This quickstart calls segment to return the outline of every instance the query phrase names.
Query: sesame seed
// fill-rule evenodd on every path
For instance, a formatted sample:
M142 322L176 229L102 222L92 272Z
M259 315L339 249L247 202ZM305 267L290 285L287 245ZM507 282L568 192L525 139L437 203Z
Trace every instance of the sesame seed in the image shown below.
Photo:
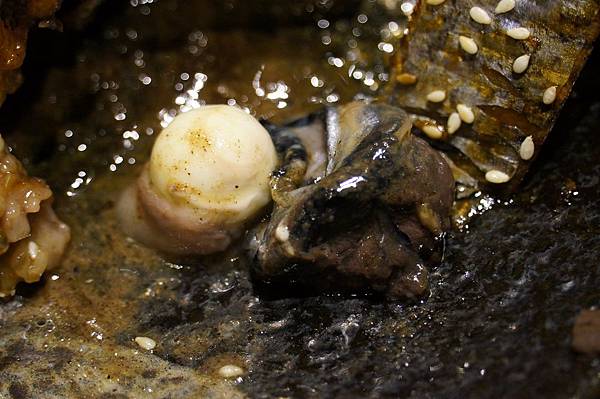
M443 132L441 128L439 126L435 125L428 124L424 126L421 129L429 138L434 139L439 139L443 136Z
M403 15L410 16L414 11L414 6L413 4L408 2L403 2L400 7L402 12L405 14Z
M140 336L135 338L135 342L142 348L146 350L151 350L155 348L156 347L156 343L153 339L146 337L145 337Z
M523 160L529 160L533 157L535 150L535 145L533 141L532 136L529 136L525 138L525 139L521 144L519 152L520 156Z
M530 37L530 33L529 29L521 27L517 27L519 28L515 28L509 29L506 33L507 35L512 38L518 40L525 40L529 38Z
M472 110L472 108L464 104L458 104L457 106L457 110L460 117L463 122L470 124L474 122L475 116Z
M496 14L499 14L508 12L514 9L516 4L516 0L501 0L497 5L495 11Z
M444 101L446 97L446 92L442 90L434 90L427 95L427 100L431 102L438 103Z
M233 378L238 377L244 374L244 370L240 367L235 365L223 365L218 371L218 372L221 377L228 378Z
M399 84L408 85L414 84L417 80L417 76L407 73L401 73L403 74L399 74L396 78Z
M427 0L426 3L432 5L438 5L442 4L445 0Z
M526 54L515 59L514 63L513 64L513 70L514 72L519 74L525 72L529 65L530 59L530 55Z
M466 52L473 55L474 53L475 55L478 51L478 47L475 41L471 38L464 36L459 36L459 43L462 49Z
M491 170L486 173L485 177L488 182L496 184L500 184L508 182L510 178L507 174L501 171L497 170Z
M449 117L447 123L447 128L448 134L452 134L454 133L460 128L461 124L461 119L458 113L457 112L453 112Z
M470 15L473 20L478 23L482 24L487 25L491 24L492 20L491 18L486 11L479 7L472 7L470 10Z
M548 105L552 104L555 100L556 99L557 87L555 86L550 86L544 91L543 98L543 103L547 105Z

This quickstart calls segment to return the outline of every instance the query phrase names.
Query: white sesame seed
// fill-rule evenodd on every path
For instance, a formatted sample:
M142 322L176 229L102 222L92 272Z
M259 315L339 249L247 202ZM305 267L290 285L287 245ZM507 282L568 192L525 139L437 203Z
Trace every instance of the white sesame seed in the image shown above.
M289 230L287 226L281 222L277 227L275 231L275 236L280 242L284 242L288 241L289 237Z
M428 125L430 124L423 126L421 130L430 138L433 139L440 139L443 135L443 131L438 126L434 125Z
M462 49L466 52L473 55L474 53L475 55L478 51L478 47L475 41L471 38L464 36L459 36L459 43Z
M526 54L515 59L514 63L513 64L513 70L514 72L519 74L525 72L529 65L530 59L530 55Z
M472 110L472 108L464 104L458 104L457 106L457 110L460 117L463 122L470 124L474 122L475 116Z
M520 156L523 160L529 160L533 157L535 150L535 145L533 141L532 136L529 136L525 138L525 139L521 144L519 152Z
M156 347L156 343L153 339L146 337L145 337L140 336L135 338L135 342L142 348L146 350L151 350L155 348Z
M438 103L444 101L446 97L446 92L442 90L434 90L427 95L427 100L431 102Z
M402 73L399 75L397 75L396 79L398 83L405 85L411 85L417 82L417 76L413 75L409 73Z
M461 124L461 119L458 113L457 112L453 112L449 117L447 123L447 128L448 134L452 134L454 133L460 128Z
M473 20L478 23L487 25L491 24L492 20L491 18L485 10L479 7L472 7L470 10L470 15Z
M244 370L240 367L235 365L223 365L218 371L218 372L221 377L228 378L235 378L240 376L244 374Z
M507 183L510 179L510 177L505 173L501 171L497 170L491 170L486 173L485 177L488 182L496 184Z
M495 13L498 14L505 13L514 9L516 4L516 0L501 0L497 5L495 9Z
M530 33L529 29L521 27L517 27L519 28L514 28L507 30L506 34L510 37L517 40L525 40L529 38L530 37Z
M552 104L555 100L556 99L557 87L555 86L550 86L544 91L543 98L543 103L547 105L548 105Z
M403 2L400 7L402 12L405 14L403 15L409 16L413 14L414 10L414 6L413 4L408 2Z

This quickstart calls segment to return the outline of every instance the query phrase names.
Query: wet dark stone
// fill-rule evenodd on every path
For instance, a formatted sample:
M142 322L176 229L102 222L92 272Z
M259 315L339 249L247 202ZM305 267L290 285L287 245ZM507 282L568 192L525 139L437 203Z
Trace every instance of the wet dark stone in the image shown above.
M129 399L129 396L128 396L124 394L117 394L110 393L106 394L103 394L97 397L100 399Z
M6 368L11 365L15 360L16 362L16 358L11 355L7 355L5 356L1 356L0 359L0 371L4 370Z
M30 397L29 395L29 391L25 385L21 383L17 382L13 382L10 386L9 389L9 393L13 399L26 399Z
M5 354L0 349L0 371L16 364L24 368L32 370L39 371L42 375L46 372L60 372L70 362L74 355L72 350L59 346L43 351L36 350L32 345L25 341L18 341L8 346L5 350Z
M155 378L157 374L156 370L144 370L146 371L142 372L142 377L148 379Z
M50 368L54 371L61 371L72 359L74 355L73 351L67 348L61 347L56 347L51 349L47 353L43 355L48 361L48 368Z
M157 327L162 330L182 322L182 310L180 305L173 300L169 300L165 301L161 299L153 300L153 299L144 303L139 313L139 322L142 327L147 328Z

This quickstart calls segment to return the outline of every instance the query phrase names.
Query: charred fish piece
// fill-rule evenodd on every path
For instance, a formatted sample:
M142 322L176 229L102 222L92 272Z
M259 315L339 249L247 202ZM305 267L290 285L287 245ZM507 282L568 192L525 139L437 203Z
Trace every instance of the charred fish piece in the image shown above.
M401 38L394 62L395 85L386 93L391 103L408 111L414 118L420 133L441 150L453 168L458 198L465 197L478 190L489 188L507 192L516 189L554 124L561 109L600 32L600 3L596 0L550 0L544 1L522 0L457 0L432 2L417 1L409 18L407 34Z
M272 176L271 187L274 207L268 220L255 229L250 246L254 260L253 273L258 281L287 286L295 284L327 291L358 291L370 289L394 298L419 296L428 289L427 265L440 260L443 232L449 228L454 189L454 183L450 169L442 157L423 140L411 134L411 120L405 112L390 105L355 102L336 108L327 109L324 120L317 120L307 126L282 128L273 132L275 145L282 157L282 167Z

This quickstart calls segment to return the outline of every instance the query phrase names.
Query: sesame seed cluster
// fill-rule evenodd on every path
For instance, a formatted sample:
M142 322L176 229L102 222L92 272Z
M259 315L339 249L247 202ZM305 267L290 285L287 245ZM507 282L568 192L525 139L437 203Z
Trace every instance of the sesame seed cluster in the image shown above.
M593 0L550 0L543 2L524 0L426 0L420 2L406 1L412 5L407 30L403 36L395 68L397 85L394 90L394 102L412 112L415 126L427 139L448 143L439 145L454 171L458 186L457 197L466 197L478 191L481 186L493 186L506 191L514 189L522 178L553 125L600 31L600 4Z

